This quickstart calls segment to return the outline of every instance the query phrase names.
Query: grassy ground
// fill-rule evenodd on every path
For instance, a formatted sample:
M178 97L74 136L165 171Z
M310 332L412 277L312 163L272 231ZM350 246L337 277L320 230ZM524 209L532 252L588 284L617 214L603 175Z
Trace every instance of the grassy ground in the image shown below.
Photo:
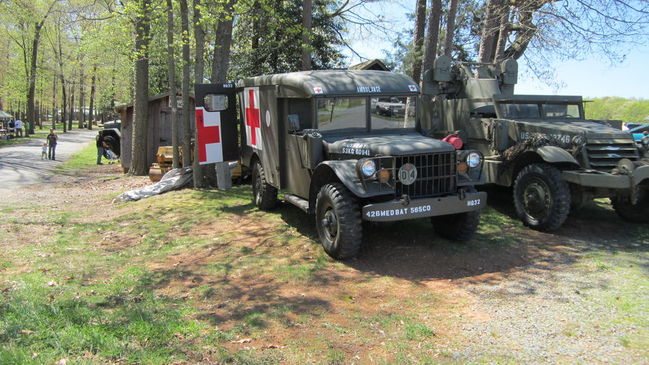
M543 234L525 229L502 204L485 209L479 234L471 244L460 245L435 237L427 220L387 225L367 225L362 258L345 262L332 261L317 243L312 218L285 204L270 213L260 212L250 203L250 186L238 186L227 192L182 190L131 203L109 203L120 191L148 184L145 178L123 177L116 166L95 166L95 148L91 146L62 166L62 173L49 185L17 192L0 203L0 364L50 364L62 361L85 364L124 363L164 364L169 363L383 363L616 362L639 363L649 361L649 289L649 228L620 222L606 203L580 212L556 235ZM562 346L579 345L597 355L574 353L556 355L547 350L535 358L534 345L519 342L527 336L540 343L549 341L542 327L546 323L557 330L552 339ZM533 323L539 335L522 327ZM608 351L600 358L597 348ZM529 308L543 308L530 315ZM545 316L556 311L562 316Z
M95 167L97 156L97 148L95 142L91 142L83 149L70 157L65 163L56 166L56 173L76 176L80 176L86 174L91 169ZM101 161L107 161L103 157Z

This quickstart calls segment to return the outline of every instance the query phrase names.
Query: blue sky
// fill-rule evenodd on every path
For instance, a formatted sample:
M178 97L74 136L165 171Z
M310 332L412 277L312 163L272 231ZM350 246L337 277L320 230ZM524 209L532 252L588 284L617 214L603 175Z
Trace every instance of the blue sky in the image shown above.
M519 60L519 82L516 88L516 93L523 94L549 94L580 95L587 97L619 96L629 98L649 99L649 43L641 46L631 46L626 58L623 62L613 65L601 55L594 54L577 61L556 62L552 65L555 70L557 82L562 86L558 89L546 85L541 81L532 76L525 64L524 60ZM356 31L352 29L350 34L352 47L362 56L369 59L378 58L384 58L383 49L391 49L393 34L387 36L378 32ZM367 5L368 11L380 14L385 18L385 26L395 31L411 27L405 13L413 12L415 0L402 1L384 2ZM350 51L344 51L345 55L349 56L351 64L360 62L359 58L352 55Z

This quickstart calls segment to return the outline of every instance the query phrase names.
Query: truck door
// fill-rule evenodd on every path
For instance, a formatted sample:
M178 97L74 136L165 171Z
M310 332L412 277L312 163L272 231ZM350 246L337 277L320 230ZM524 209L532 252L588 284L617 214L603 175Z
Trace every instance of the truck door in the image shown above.
M236 99L235 85L232 83L195 85L195 106L199 164L206 164L232 160L238 160L240 156L238 143Z

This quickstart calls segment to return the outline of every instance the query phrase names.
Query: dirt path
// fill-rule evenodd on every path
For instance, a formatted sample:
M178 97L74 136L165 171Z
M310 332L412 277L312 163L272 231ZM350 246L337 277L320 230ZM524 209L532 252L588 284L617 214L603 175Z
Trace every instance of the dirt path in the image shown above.
M79 130L74 130L67 133L59 133L59 138L56 150L56 160L41 159L41 146L44 140L31 140L23 144L9 146L0 148L0 193L45 181L49 177L56 166L68 160L71 155L86 146L88 142L93 141L97 131Z
M362 257L344 262L329 261L316 241L312 218L286 203L271 212L260 212L250 202L250 187L241 185L230 191L179 191L129 204L110 204L110 195L150 183L146 177L124 177L117 166L98 166L79 177L57 175L50 184L32 186L5 194L0 206L17 221L35 222L21 225L10 220L0 223L0 239L6 252L0 252L0 291L5 260L6 283L16 281L20 274L30 270L49 275L44 281L65 281L69 292L79 292L92 299L118 279L116 274L136 266L143 270L142 282L154 297L175 303L164 310L168 312L181 302L189 310L188 318L207 325L207 342L175 336L178 345L188 349L193 340L202 345L198 350L188 350L186 363L412 363L649 363L647 350L649 307L649 228L620 221L607 203L589 206L571 215L564 227L555 233L540 233L523 227L514 217L507 199L509 192L489 191L493 202L484 214L477 238L464 246L437 238L426 220L389 225L367 225ZM126 301L133 289L126 288L107 298ZM57 245L47 246L53 233L59 238ZM35 202L23 208L27 194ZM78 283L65 277L80 277Z

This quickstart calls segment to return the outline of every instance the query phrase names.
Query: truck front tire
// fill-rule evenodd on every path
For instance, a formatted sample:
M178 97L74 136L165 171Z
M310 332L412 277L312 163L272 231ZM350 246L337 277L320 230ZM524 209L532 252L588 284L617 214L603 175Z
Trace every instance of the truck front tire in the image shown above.
M480 222L480 210L442 216L431 217L431 221L436 233L440 236L453 241L469 241L475 234Z
M277 204L277 189L268 183L263 167L260 161L256 161L253 167L252 178L253 202L259 209L267 211L273 209Z
M355 257L358 253L360 249L362 240L362 224L358 204L354 196L340 183L325 184L318 193L316 201L316 225L319 237L324 249L332 258L339 259L345 259Z
M570 210L570 192L568 184L562 180L560 170L548 164L539 163L526 166L519 172L514 183L513 196L517 214L526 226L541 231L552 231L558 229L565 221Z
M640 190L637 204L631 204L629 197L619 197L611 198L611 202L616 213L625 220L637 223L649 223L649 195L645 190Z

